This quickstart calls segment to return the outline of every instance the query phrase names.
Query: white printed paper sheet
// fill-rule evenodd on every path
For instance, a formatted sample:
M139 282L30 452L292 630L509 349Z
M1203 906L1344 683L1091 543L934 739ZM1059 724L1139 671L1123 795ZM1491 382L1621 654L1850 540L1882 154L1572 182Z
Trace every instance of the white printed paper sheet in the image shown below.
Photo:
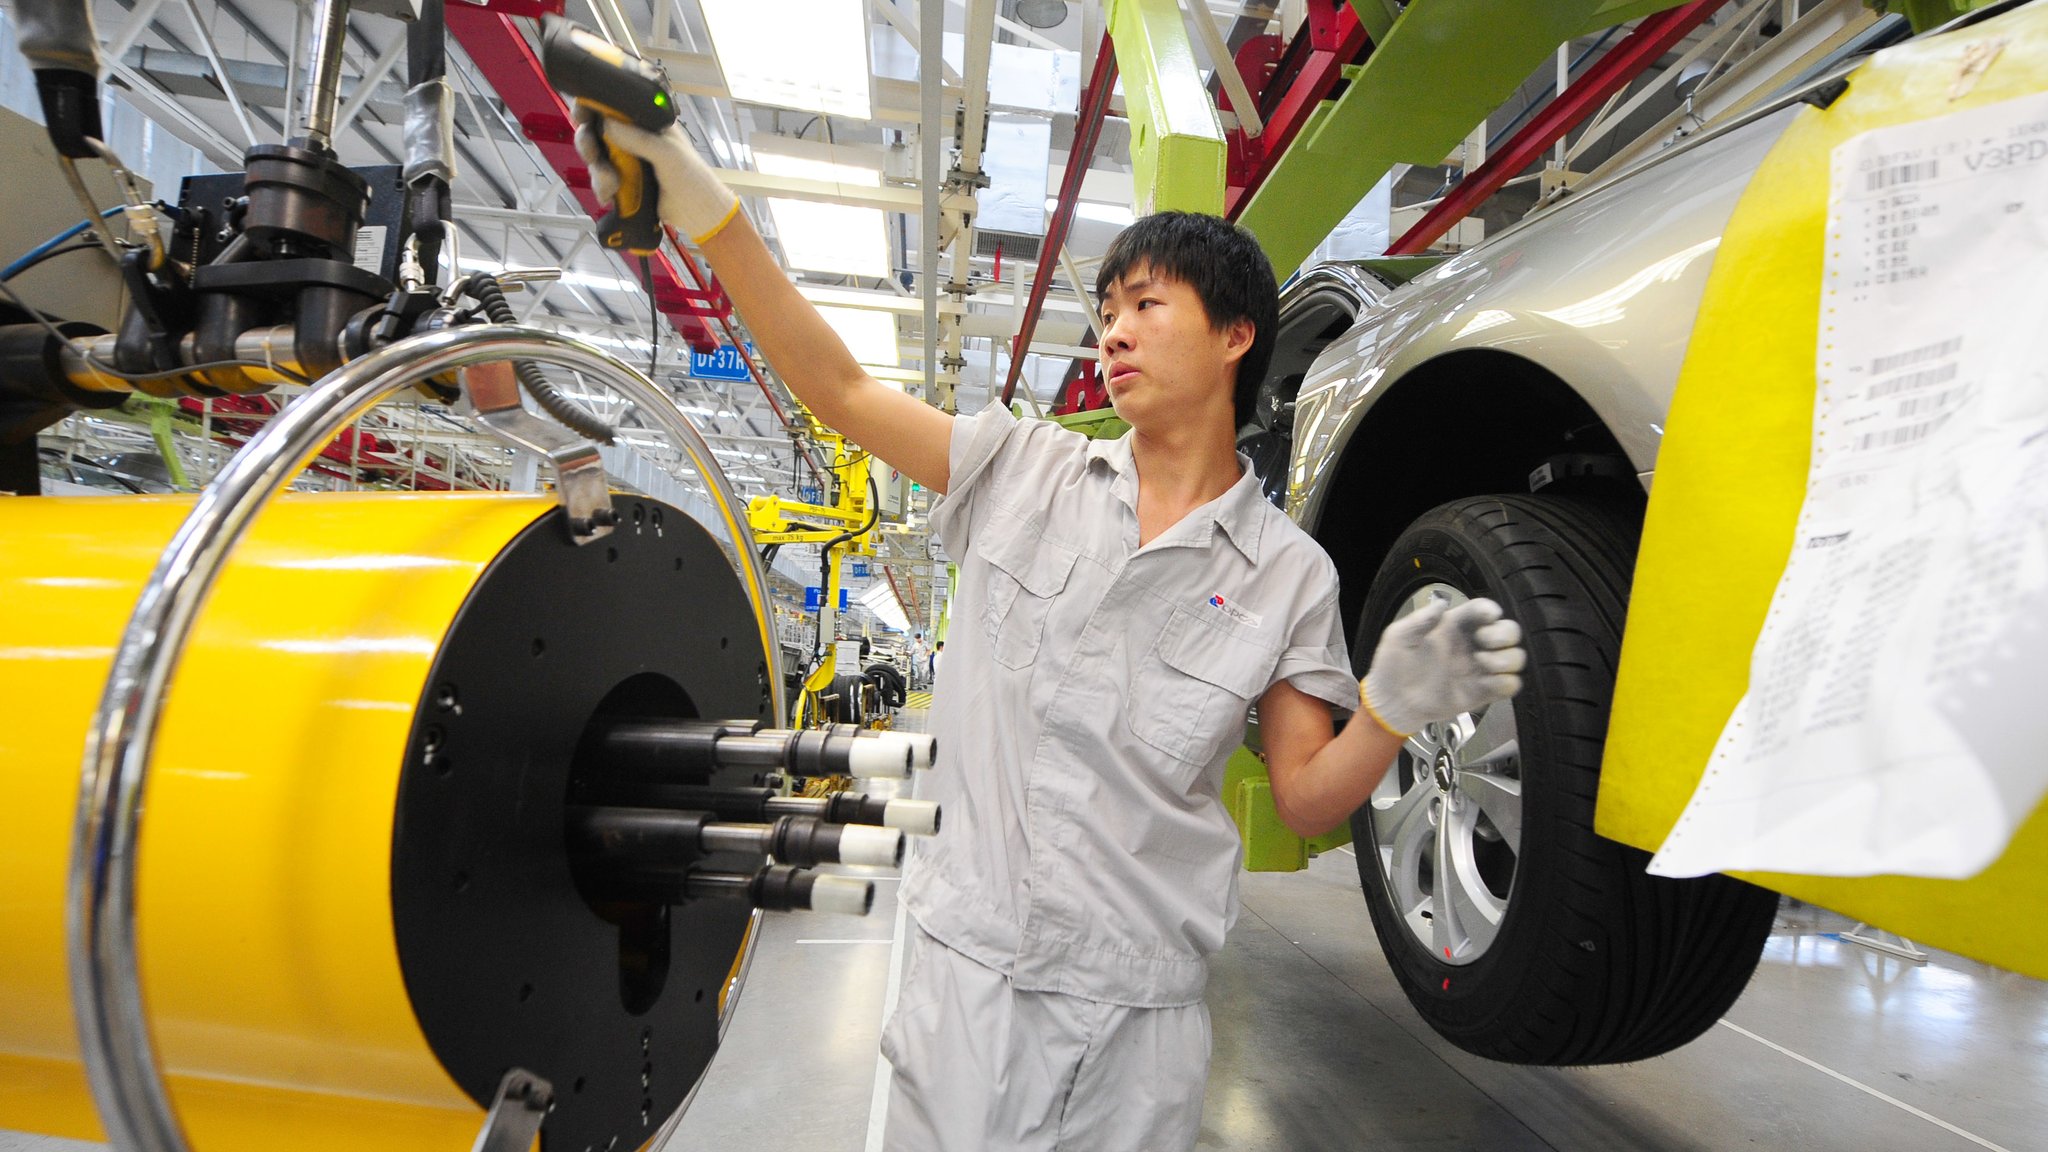
M1832 154L1812 462L1793 549L1753 652L1750 683L1722 733L1699 787L1649 870L1680 877L1724 870L1965 878L1993 863L2048 787L2048 267L2048 93L1862 134Z

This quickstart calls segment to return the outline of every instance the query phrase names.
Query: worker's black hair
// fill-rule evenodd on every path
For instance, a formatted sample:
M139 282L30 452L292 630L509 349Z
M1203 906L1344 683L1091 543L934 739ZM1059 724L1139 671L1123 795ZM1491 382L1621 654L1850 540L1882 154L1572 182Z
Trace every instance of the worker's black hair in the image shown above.
M1252 233L1220 217L1179 211L1163 211L1137 220L1114 239L1100 266L1096 286L1098 299L1133 271L1145 268L1192 286L1201 300L1213 329L1219 331L1237 319L1249 319L1256 331L1251 346L1239 361L1233 398L1238 429L1251 421L1256 396L1270 363L1276 337L1279 289L1270 263Z

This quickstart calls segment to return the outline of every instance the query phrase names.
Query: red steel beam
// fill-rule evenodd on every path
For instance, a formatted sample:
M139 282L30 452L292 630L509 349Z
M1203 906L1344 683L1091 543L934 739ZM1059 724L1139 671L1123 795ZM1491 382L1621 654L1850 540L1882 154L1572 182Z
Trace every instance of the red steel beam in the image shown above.
M1000 402L1010 404L1036 327L1078 203L1080 191L1107 111L1117 71L1112 41L1106 33L1100 44L1091 77L1081 99L1074 140L1068 159L1056 206L1042 246L1035 278L1024 311L1022 328L1013 339L1012 355Z
M912 625L914 631L922 631L918 623L918 599L915 594L916 590L915 579L910 581L911 595L907 603L890 567L884 567L883 571L900 608L904 610L907 619Z
M1425 250L1610 98L1625 87L1721 7L1727 0L1699 0L1644 18L1627 37L1592 66L1579 82L1569 85L1499 150L1473 171L1387 250L1388 255L1412 255Z
M1263 111L1264 131L1256 138L1247 137L1241 128L1231 131L1234 171L1227 182L1224 215L1235 221L1253 193L1263 184L1314 112L1342 78L1343 67L1356 63L1369 49L1369 38L1353 7L1342 0L1311 0L1308 13L1295 37L1281 54L1274 75L1261 86L1253 76L1245 77ZM1269 94L1277 90L1283 93L1276 99Z
M574 147L570 110L546 77L540 61L513 18L548 9L560 13L560 0L497 0L490 7L450 0L445 8L447 27L584 210L595 219L605 213L591 189L588 169ZM658 253L649 259L654 283L652 306L669 318L686 343L700 352L714 352L720 343L705 319L705 296L687 287L666 254Z

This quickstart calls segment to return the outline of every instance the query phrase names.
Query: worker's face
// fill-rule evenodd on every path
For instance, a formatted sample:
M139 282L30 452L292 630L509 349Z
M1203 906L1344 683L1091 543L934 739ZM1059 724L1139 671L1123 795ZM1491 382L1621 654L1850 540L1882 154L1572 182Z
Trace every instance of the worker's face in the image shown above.
M1102 293L1101 371L1118 415L1139 429L1149 429L1221 418L1226 424L1235 423L1231 405L1236 366L1250 347L1255 328L1249 320L1238 320L1219 329L1214 326L1195 288L1141 264Z

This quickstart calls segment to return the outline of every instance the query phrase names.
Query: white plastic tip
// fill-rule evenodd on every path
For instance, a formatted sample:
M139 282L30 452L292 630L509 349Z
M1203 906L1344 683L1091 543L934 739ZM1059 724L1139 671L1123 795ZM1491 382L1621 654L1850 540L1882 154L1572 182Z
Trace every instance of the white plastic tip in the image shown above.
M884 826L902 830L906 835L929 836L937 834L940 822L940 804L935 801L910 799L891 799L886 802L884 812Z
M874 887L873 882L846 877L824 875L817 877L811 892L811 910L859 916L867 915L873 901Z
M904 834L898 829L859 825L844 825L841 831L839 842L839 862L843 864L894 867L901 865L904 851Z
M852 776L862 778L901 778L909 775L911 755L909 749L901 743L883 739L856 739L849 742L849 769Z
M936 755L936 737L919 734L896 734L895 738L907 744L910 750L910 762L913 769L930 769L934 763Z

